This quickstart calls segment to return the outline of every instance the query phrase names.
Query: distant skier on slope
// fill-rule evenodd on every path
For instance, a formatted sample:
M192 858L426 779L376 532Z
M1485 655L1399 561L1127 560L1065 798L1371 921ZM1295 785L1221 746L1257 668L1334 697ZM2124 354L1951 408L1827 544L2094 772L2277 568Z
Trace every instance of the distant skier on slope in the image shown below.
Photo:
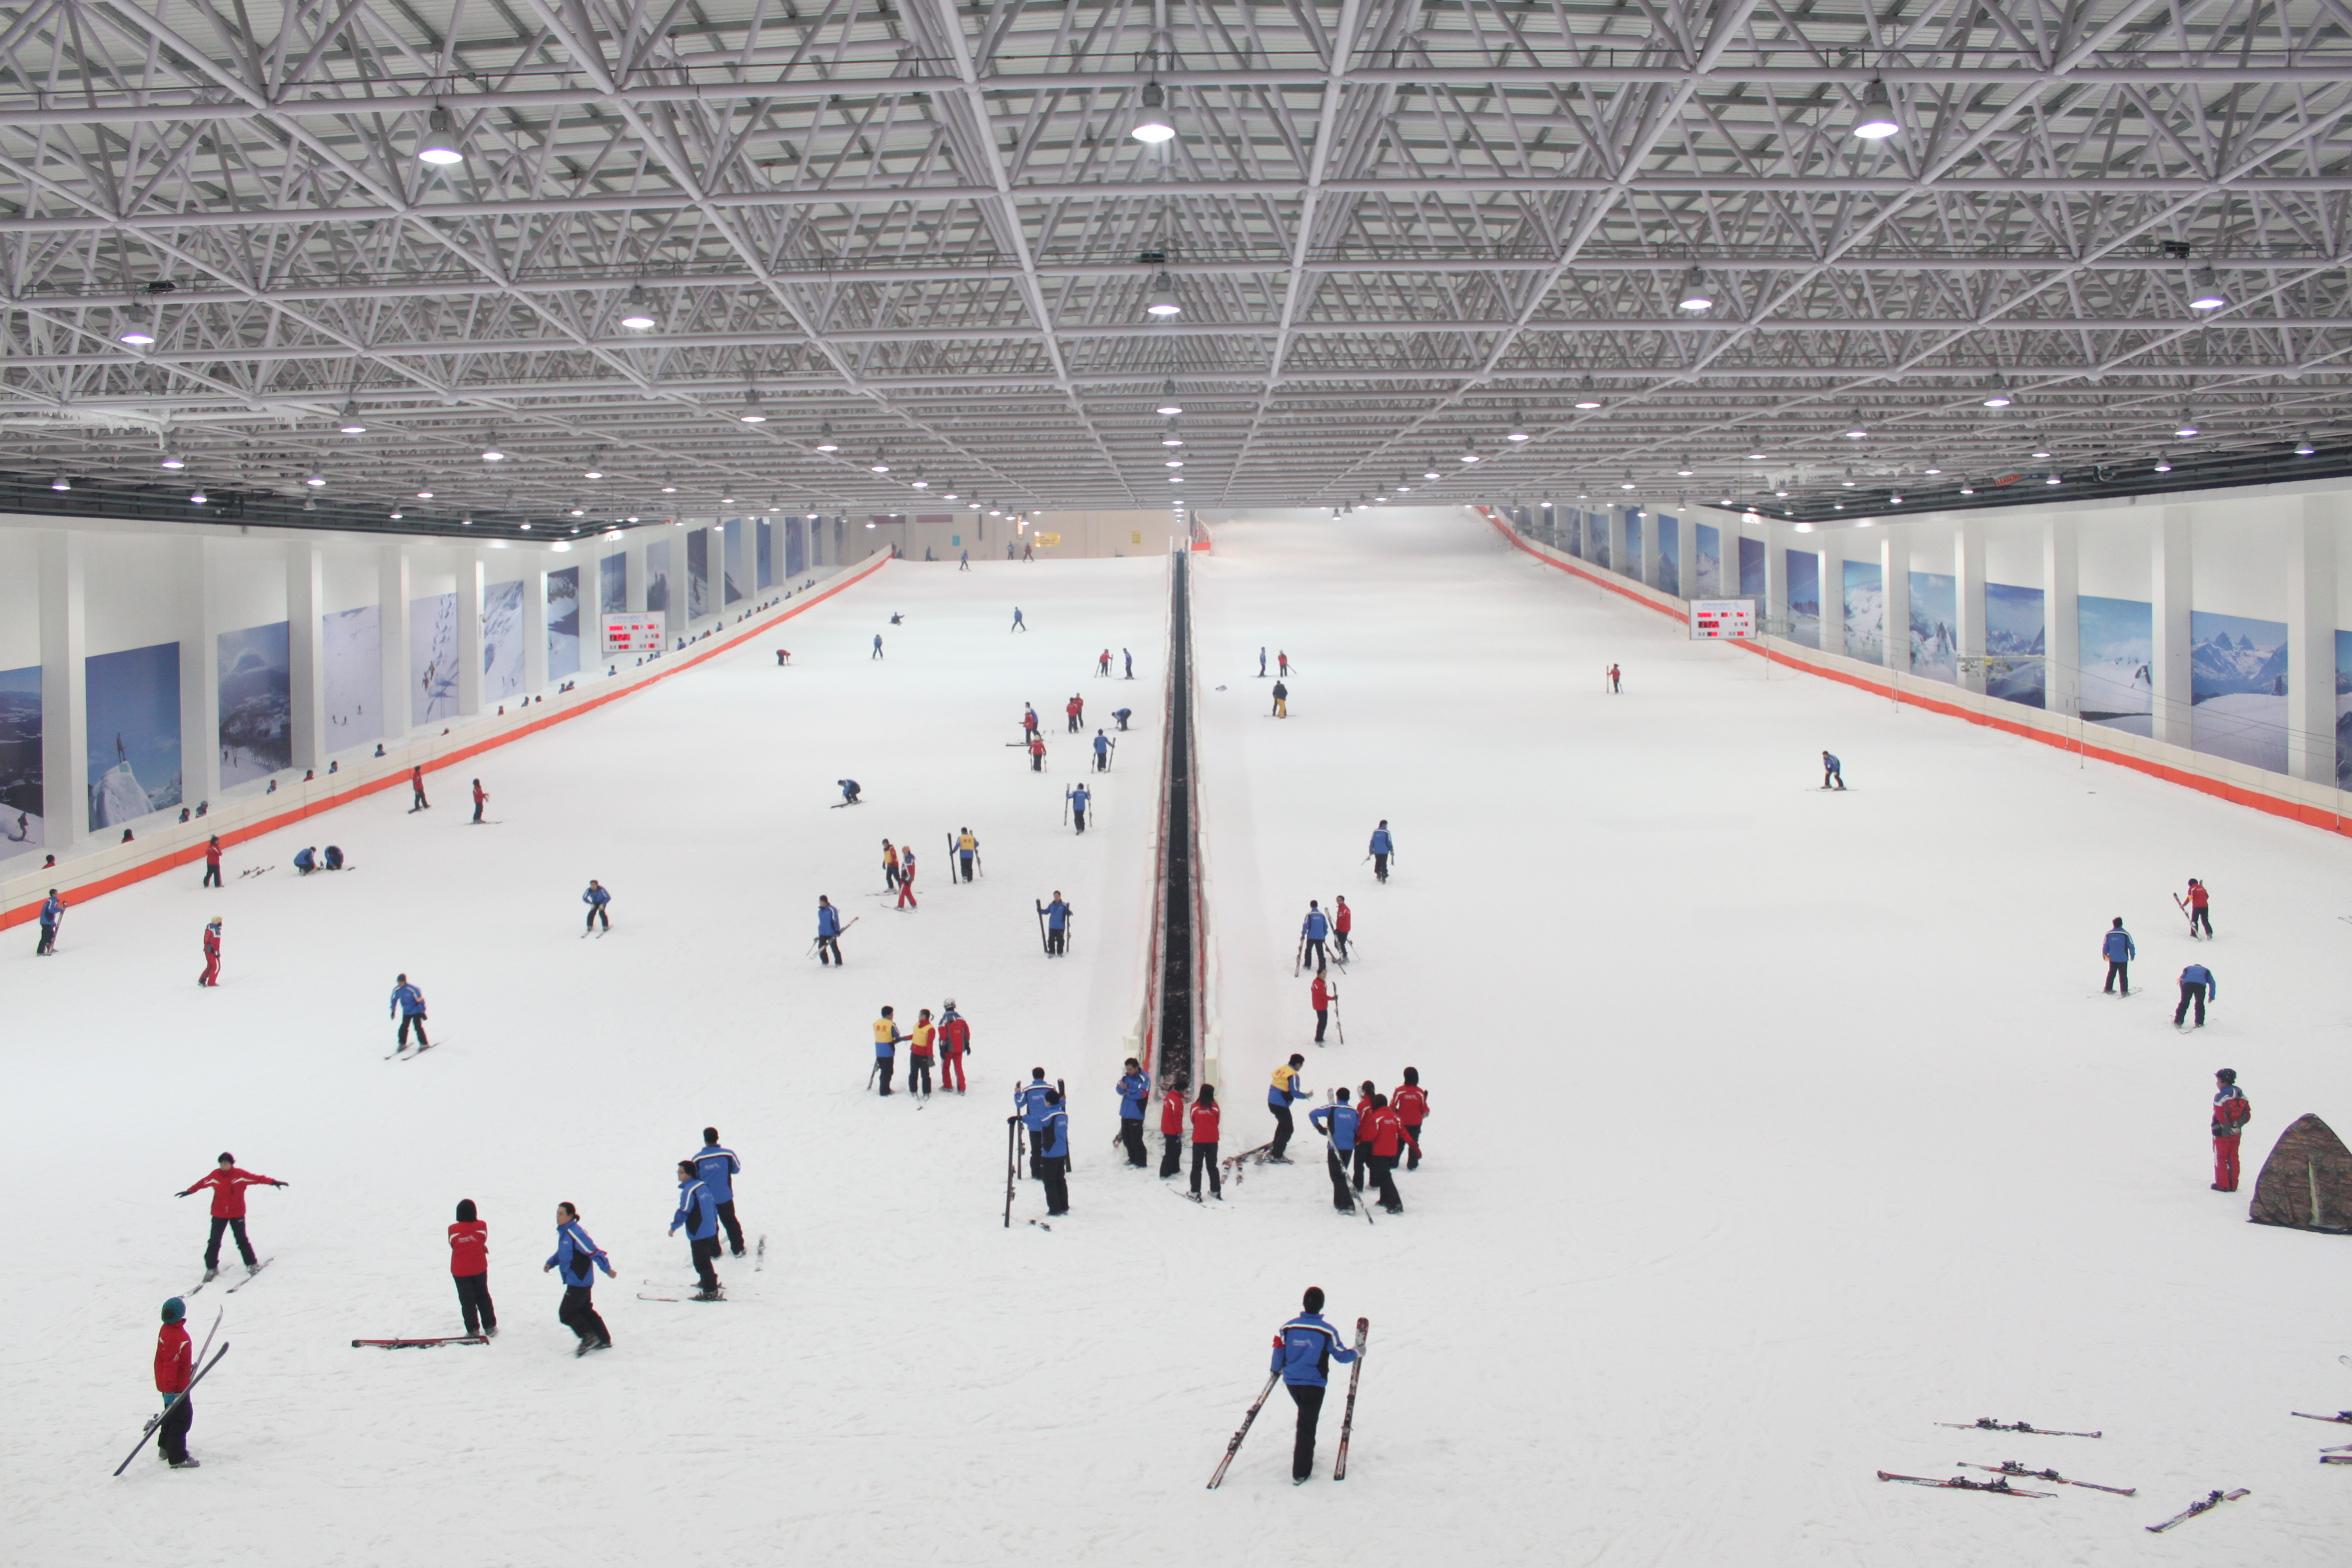
M1046 753L1046 748L1041 735L1032 733L1028 745L1028 750L1031 760L1033 772L1042 772L1042 763Z
M909 1038L910 1056L909 1063L908 1092L926 1100L933 1091L933 1071L937 1030L929 1008L921 1008L914 1028Z
M222 887L222 846L218 835L210 835L205 853L206 868L200 887Z
M2191 963L2184 968L2179 978L2179 1001L2173 1016L2173 1023L2178 1029L2194 1008L2194 1027L2204 1027L2208 1001L2217 1001L2218 993L2217 981L2209 968L2201 963Z
M1271 715L1277 718L1287 718L1287 706L1288 688L1282 680L1277 679L1272 689L1271 695L1273 700Z
M1040 723L1037 713L1032 705L1025 702L1021 723L1024 739L1035 737L1039 731Z
M421 765L412 766L410 778L412 790L412 802L411 813L429 808L429 801L426 796Z
M153 1364L154 1384L163 1401L164 1412L158 1430L158 1454L173 1470L200 1468L200 1462L188 1452L187 1439L193 1420L193 1405L188 1393L194 1375L193 1352L185 1322L185 1302L175 1295L163 1302Z
M222 919L216 915L210 919L203 931L202 944L204 967L198 979L199 987L217 987L221 959Z
M224 1232L232 1234L241 1259L250 1272L258 1270L259 1262L247 1236L245 1188L260 1185L283 1189L285 1182L239 1168L232 1153L224 1151L217 1159L216 1168L174 1195L183 1198L201 1190L210 1190L210 1228L204 1259L207 1282L218 1272L220 1247Z
M1131 651L1123 647L1121 651L1124 664L1123 678L1129 680L1135 679L1133 664L1133 656Z
M719 1254L718 1223L715 1203L706 1185L698 1177L694 1160L680 1160L677 1165L679 1200L667 1233L674 1236L684 1226L690 1243L690 1255L698 1283L697 1299L714 1299L720 1294L720 1283L715 1272L715 1261Z
M979 850L978 840L967 825L960 829L956 842L957 857L963 881L970 884L974 879L975 860Z
M1133 711L1129 708L1124 707L1114 710L1111 715L1121 732L1127 732Z
M1013 618L1010 630L1026 632L1026 625L1022 610L1017 605L1013 612Z
M882 867L885 877L885 891L894 889L899 885L900 876L898 852L890 839L886 838L881 840L882 848Z
M1109 674L1111 658L1110 651L1105 647L1098 657L1098 665L1097 672L1098 678L1106 678Z
M2211 1190L2222 1192L2236 1192L2239 1180L2239 1145L2242 1134L2251 1117L2251 1103L2237 1085L2237 1075L2233 1069L2224 1068L2215 1073L2217 1088L2213 1098L2211 1125L2215 1156L2215 1177Z
M411 983L405 973L396 975L396 986L391 994L388 1017L398 1015L399 1025L396 1040L396 1055L406 1051L412 1028L416 1036L420 1051L431 1046L425 1027L427 1022L426 1003L420 989Z
M1331 929L1335 944L1335 955L1343 967L1349 960L1349 940L1352 929L1352 912L1343 895L1336 895L1331 918Z
M1221 1114L1216 1099L1213 1085L1203 1083L1190 1111L1192 1149L1189 1188L1192 1199L1200 1200L1203 1174L1205 1168L1212 1197L1221 1201L1221 1179L1218 1155Z
M1125 1060L1125 1072L1115 1085L1119 1096L1120 1142L1131 1167L1144 1168L1149 1161L1143 1138L1143 1119L1150 1088L1149 1079L1142 1073L1138 1058L1130 1057Z
M1086 812L1091 800L1090 794L1084 783L1080 783L1066 793L1077 835L1083 835L1086 830Z
M1306 1059L1300 1054L1292 1052L1286 1063L1273 1070L1266 1103L1277 1124L1266 1158L1268 1163L1291 1164L1286 1155L1287 1145L1294 1131L1294 1122L1290 1109L1292 1103L1309 1097L1300 1073Z
M2198 878L2192 877L2188 881L2186 901L2192 938L2198 936L2201 929L2203 937L2210 938L2213 934L2209 911L2209 889Z
M2128 965L2136 956L2136 946L2125 928L2122 917L2113 917L2110 929L2103 935L2101 950L2109 966L2102 994L2113 994L2120 983L2122 996L2129 997Z
M1111 754L1116 744L1099 728L1091 744L1094 756L1094 769L1098 772L1104 772L1109 770Z
M479 1219L475 1201L466 1198L456 1205L453 1223L446 1228L450 1253L450 1270L458 1299L465 1333L470 1336L496 1337L497 1331L496 1311L487 1286L488 1225Z
M877 633L873 636L870 660L878 660L884 658L884 643L882 634Z
M1608 686L1611 694L1621 694L1621 670L1617 663L1612 662L1607 671Z
M1824 776L1821 788L1827 790L1834 788L1840 791L1845 789L1842 777L1842 765L1839 758L1825 749L1821 754Z
M489 797L480 779L476 777L471 780L471 796L473 808L472 824L481 824L484 819L483 812Z
M1318 901L1311 899L1309 909L1302 921L1300 950L1302 961L1311 957L1318 975L1327 969L1326 955L1326 940L1330 924Z
M1376 880L1383 883L1388 879L1390 863L1395 853L1387 819L1381 819L1370 839L1368 854L1374 865Z
M1371 1096L1371 1108L1360 1125L1359 1136L1369 1140L1371 1147L1371 1167L1383 1209L1390 1214L1403 1213L1403 1206L1392 1177L1403 1148L1411 1142L1411 1135L1385 1095L1376 1093Z
M582 902L588 906L583 932L602 926L608 932L610 928L608 910L612 894L596 879L592 878L582 896Z
M608 1278L616 1276L608 1255L586 1234L576 1207L567 1201L557 1205L557 1248L543 1266L543 1272L559 1269L565 1292L558 1319L573 1330L578 1340L574 1356L583 1356L593 1349L610 1349L613 1343L609 1330L592 1303L595 1271L600 1268Z
M1310 999L1316 1022L1314 1042L1320 1045L1324 1044L1331 1003L1336 999L1337 993L1328 986L1326 974L1318 969L1311 986Z
M1051 903L1037 905L1037 912L1044 917L1047 935L1046 952L1047 957L1066 955L1068 922L1073 912L1057 888Z
M843 796L840 806L853 806L860 803L861 787L857 780L844 778L836 780Z
M1083 699L1074 693L1065 704L1067 733L1080 733L1083 713Z
M1417 1169L1422 1157L1421 1131L1430 1112L1428 1097L1421 1085L1417 1068L1408 1065L1403 1071L1403 1083L1389 1096L1391 1106L1397 1111L1407 1134L1409 1156L1405 1168L1409 1171Z
M316 846L306 846L296 852L291 862L298 875L307 876L317 869Z
M719 1144L716 1127L706 1127L702 1129L703 1147L692 1157L696 1174L704 1182L716 1206L719 1221L728 1238L731 1255L738 1258L745 1255L743 1232L736 1214L732 1181L741 1171L741 1160L732 1150Z
M1313 1474L1318 1418L1327 1387L1328 1366L1334 1358L1344 1365L1355 1361L1359 1353L1342 1342L1335 1328L1320 1315L1325 1303L1324 1291L1311 1285L1303 1294L1302 1311L1284 1324L1274 1337L1270 1371L1280 1374L1298 1412L1291 1469L1294 1485L1304 1484Z
M1281 679L1287 679L1291 672L1291 663L1288 659L1286 652L1277 651L1277 676Z

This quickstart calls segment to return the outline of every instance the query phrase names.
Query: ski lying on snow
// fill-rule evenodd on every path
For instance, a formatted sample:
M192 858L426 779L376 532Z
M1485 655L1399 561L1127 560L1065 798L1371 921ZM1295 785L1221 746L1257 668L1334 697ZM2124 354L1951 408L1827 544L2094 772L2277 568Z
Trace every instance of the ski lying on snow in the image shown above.
M1965 1468L1973 1468L2007 1476L2031 1478L2092 1489L2127 1496L2136 1495L2136 1488L2111 1486L2066 1478L2051 1468L2036 1470L2025 1467L2021 1462L2011 1460L1995 1466L1964 1461L1958 1462Z
M2033 1435L2049 1435L2099 1439L2104 1434L2099 1431L2073 1431L2039 1428L2023 1421L2004 1424L1992 1418L1980 1418L1969 1423L1936 1422L1940 1426L1968 1430L2000 1431Z
M426 1348L454 1344L488 1344L490 1339L483 1335L457 1335L451 1336L366 1339L353 1339L350 1343L353 1348Z
M2014 1488L2003 1478L1985 1482L1978 1482L1959 1477L1939 1479L1898 1474L1880 1470L1875 1473L1882 1482L1896 1482L1936 1488L1951 1489L2027 1498L2050 1498L2058 1494Z
M2318 1414L2302 1412L2291 1412L2294 1416L2339 1424L2352 1424L2352 1410L2330 1414Z
M2249 1495L2249 1489L2239 1488L2228 1491L2214 1490L2206 1496L2165 1521L2144 1527L2151 1533L2161 1533L2189 1519L2218 1507L2225 1502L2239 1499Z
M639 1292L636 1298L641 1301L675 1303L681 1302L700 1303L711 1303L722 1302L727 1299L723 1291L707 1295L699 1293L683 1295L664 1295Z

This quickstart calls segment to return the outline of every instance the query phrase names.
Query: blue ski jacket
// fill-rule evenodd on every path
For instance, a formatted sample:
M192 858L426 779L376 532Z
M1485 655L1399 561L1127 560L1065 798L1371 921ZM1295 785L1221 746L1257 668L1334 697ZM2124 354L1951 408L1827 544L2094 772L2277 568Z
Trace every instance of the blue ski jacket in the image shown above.
M1324 941L1328 934L1328 921L1322 910L1314 909L1309 912L1303 921L1302 932L1309 941Z
M1111 747L1111 743L1107 735L1098 733L1091 744L1098 758L1106 755Z
M1064 900L1057 899L1045 906L1044 910L1049 928L1053 930L1060 930L1065 927L1069 909Z
M2218 987L2216 979L2210 970L2202 964L2192 963L2184 968L2179 979L2184 984L2201 985L2205 987L2210 998L2218 1000Z
M698 1177L709 1190L714 1202L732 1202L732 1176L741 1170L739 1157L731 1150L717 1144L708 1144L702 1148L694 1158Z
M1086 809L1090 800L1090 794L1084 785L1078 785L1070 791L1069 798L1074 810L1082 814Z
M1047 1158L1065 1158L1068 1153L1068 1121L1066 1109L1055 1107L1047 1113L1042 1133L1043 1139L1042 1155Z
M45 900L40 909L39 920L40 924L50 927L56 926L61 919L65 906L57 897L51 896Z
M2118 928L2108 930L2102 941L2102 954L2111 962L2127 962L2136 957L2136 946L2127 932Z
M315 857L312 850L307 847L297 852L292 861L294 868L302 872L308 872L315 869Z
M1832 754L1825 754L1823 759L1825 772L1835 775L1842 774L1842 765L1839 758Z
M420 990L413 984L402 984L391 993L390 1004L404 1016L423 1016L426 1010L425 1002Z
M595 1269L601 1267L608 1278L615 1275L609 1259L576 1221L559 1227L556 1250L547 1261L547 1265L556 1268L567 1286L593 1287Z
M1334 1327L1316 1313L1304 1312L1285 1323L1274 1342L1270 1371L1280 1373L1286 1385L1327 1387L1328 1364L1334 1357L1343 1364L1354 1362L1358 1352L1342 1343Z
M1025 1126L1033 1135L1042 1128L1048 1110L1044 1097L1051 1086L1041 1081L1033 1080L1016 1090L1016 1103Z
M833 905L819 905L817 912L817 929L819 937L833 937L838 935L840 930L840 921L838 911Z
M1140 1070L1123 1075L1117 1085L1120 1096L1120 1119L1138 1121L1143 1120L1150 1087L1148 1079Z
M1393 853L1393 845L1390 833L1385 829L1376 829L1370 839L1369 852L1376 855L1387 855Z
M684 1225L691 1240L708 1240L715 1236L718 1222L715 1202L705 1184L698 1179L679 1181L679 1206L670 1225L672 1235Z
M1358 1116L1353 1105L1334 1104L1315 1108L1310 1113L1309 1120L1316 1130L1328 1136L1334 1148L1342 1154L1351 1153L1355 1142Z

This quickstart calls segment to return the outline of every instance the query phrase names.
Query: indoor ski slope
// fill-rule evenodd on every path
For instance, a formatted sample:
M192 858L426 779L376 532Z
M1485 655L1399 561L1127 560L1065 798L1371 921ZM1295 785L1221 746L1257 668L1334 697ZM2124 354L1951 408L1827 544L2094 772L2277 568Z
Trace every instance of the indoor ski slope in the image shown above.
M0 1560L82 1564L706 1561L1005 1564L1264 1560L1624 1564L2338 1561L2352 1503L2315 1449L2352 1433L2285 1415L2352 1405L2343 1241L2253 1227L2207 1184L2210 1071L2237 1066L2257 1112L2247 1172L2297 1111L2346 1123L2343 846L2325 835L1682 640L1673 625L1515 554L1464 512L1220 528L1195 594L1210 935L1230 1149L1263 1140L1266 1073L1297 1048L1315 1091L1419 1064L1433 1100L1428 1162L1377 1226L1333 1214L1313 1140L1202 1211L1115 1163L1113 1078L1138 999L1166 595L1164 562L892 567L746 650L480 761L497 827L467 828L462 777L436 775L427 815L389 794L233 853L226 890L199 891L193 869L76 909L54 961L8 951L3 1136L21 1180L0 1441ZM292 1187L252 1195L255 1236L277 1265L228 1303L231 1357L197 1397L198 1474L107 1474L143 1421L156 1303L198 1275L202 1200L172 1200L224 1148ZM1348 1484L1287 1485L1288 1405L1277 1396L1219 1493L1200 1488L1264 1372L1266 1339L1310 1280L1375 1325ZM670 1168L712 1120L744 1158L740 1211L770 1246L764 1273L721 1259L726 1305L638 1303L639 1282L685 1278ZM976 1031L970 1100L860 1097L874 1012L957 996ZM1075 1213L1043 1233L1029 1182L1002 1230L1005 1091L1035 1063L1072 1085ZM442 1227L468 1195L491 1221L498 1343L398 1355L348 1349L352 1336L453 1331ZM618 1348L579 1363L540 1265L567 1197L621 1270L596 1292ZM1291 951L1308 897L1356 904L1361 959L1339 983L1349 1042L1317 1051ZM2140 1490L2017 1502L1880 1485L1872 1475L2010 1458ZM1139 711L1087 836L1060 827L1060 795L1082 766L1057 717L1068 694ZM381 1007L398 968L423 984L442 1050L394 1064ZM2193 950L2222 981L2212 1028L2180 1038L2159 995ZM2099 1001L2098 932L2120 913L2140 937L2143 998ZM883 834L924 852L919 914L874 899ZM818 891L858 916L842 974L805 959ZM1030 903L1062 887L1081 913L1071 959L1042 960ZM2217 945L2192 950L2166 894L2194 873L2214 884ZM2106 1430L2099 1442L1941 1431L1978 1415ZM942 836L967 821L984 840L988 878L947 886ZM1057 744L1043 780L1004 744L1026 698ZM1267 719L1258 645L1298 659L1289 721ZM2227 1485L2254 1495L2161 1539L2139 1528ZM209 913L228 920L223 988L197 992L197 934ZM296 883L286 856L333 839L359 869ZM1378 888L1361 856L1379 816L1398 834L1399 876ZM577 937L586 878L615 890L611 938ZM1103 645L1136 649L1135 684L1092 678ZM1816 792L1821 747L1844 756L1851 794ZM870 804L827 810L850 773Z

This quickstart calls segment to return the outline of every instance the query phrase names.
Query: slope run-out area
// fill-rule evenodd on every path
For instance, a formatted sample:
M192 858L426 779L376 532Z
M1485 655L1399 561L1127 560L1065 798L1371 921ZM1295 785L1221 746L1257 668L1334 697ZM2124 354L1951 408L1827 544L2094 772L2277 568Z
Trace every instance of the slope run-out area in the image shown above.
M1362 1514L1304 1515L1286 1487L1251 1491L1265 1532L1320 1519L1391 1563L1451 1550L1481 1561L1634 1564L2141 1563L2152 1524L2214 1487L2252 1487L2253 1497L2164 1539L2209 1561L2339 1562L2352 1501L2314 1451L2351 1433L2287 1415L2352 1405L2341 1305L2352 1242L2247 1225L2245 1199L2208 1192L2211 1072L2235 1066L2256 1107L2245 1178L2297 1112L2352 1124L2344 1061L2345 845L2331 837L1684 639L1675 624L1516 554L1465 513L1440 511L1326 524L1224 524L1197 590L1205 850L1225 1073L1243 1143L1264 1137L1267 1073L1297 1049L1315 1091L1420 1066L1433 1101L1428 1164L1403 1181L1408 1213L1374 1227L1335 1217L1316 1162L1251 1178L1246 1219L1265 1245L1245 1284L1269 1301L1314 1277L1340 1317L1372 1316L1376 1349L1348 1485L1381 1497L1380 1528L1359 1536ZM1348 1042L1317 1049L1293 946L1308 898L1355 905L1361 956L1339 983ZM2016 1502L1880 1484L1876 1469L1941 1477L2009 1458L2141 1492ZM2118 913L2139 937L2141 996L2101 1001L2098 937ZM2201 1036L2170 1029L2172 980L2192 957L2215 967L2222 998ZM2168 895L2196 874L2216 888L2217 943L2193 948ZM2099 1442L1950 1431L1932 1423L1984 1416L2106 1431ZM1258 647L1296 659L1289 719L1273 720ZM1363 852L1379 817L1398 835L1399 875L1377 887ZM1844 757L1850 793L1818 791L1823 747Z
M29 926L2 957L0 1141L23 1179L0 1342L8 1419L0 1422L0 1561L34 1564L362 1564L795 1559L910 1562L989 1529L1009 1556L1060 1529L1023 1499L1044 1461L1109 1496L1144 1473L1125 1414L1168 1380L1118 1309L1152 1288L1157 1248L1187 1215L1154 1190L1129 1199L1166 1229L1121 1241L1101 1173L1121 1040L1139 1009L1167 597L1164 560L1063 565L896 565L744 650L430 781L433 809L412 816L400 790L231 851L220 891L189 869L73 909L57 957L35 960ZM198 1280L206 1200L172 1198L223 1150L290 1187L251 1195L253 1232L274 1265L233 1297L237 1267L192 1301L198 1335L225 1303L231 1354L197 1397L196 1473L107 1475L153 1406L148 1363L159 1302ZM740 1212L769 1245L764 1272L722 1259L725 1305L639 1303L636 1292L689 1280L684 1241L667 1239L676 1162L711 1122L743 1157ZM1021 1223L1044 1206L1028 1185L1001 1229L1006 1100L1033 1063L1070 1080L1086 1155L1072 1220L1048 1234ZM970 1099L861 1097L877 1008L893 1003L904 1026L952 994L975 1027ZM488 1348L358 1352L350 1338L457 1331L443 1230L462 1196L489 1220L502 1338ZM596 1292L618 1348L575 1362L545 1258L557 1200L574 1200L620 1270ZM1062 790L1086 775L1060 711L1075 691L1106 729L1122 702L1138 711L1083 839L1062 826ZM385 1010L396 970L429 997L434 1051L396 1063ZM1081 912L1073 957L1047 964L1031 907L1060 887ZM877 898L884 835L920 851L919 912ZM855 918L840 972L807 957L820 891ZM1045 714L1053 751L1042 777L1010 746L1024 699ZM950 886L944 836L967 823L983 842L983 879ZM227 924L222 986L198 990L200 928L216 912ZM592 875L614 891L610 937L583 938L580 894ZM297 879L292 852L334 841L354 869ZM1137 681L1094 678L1103 647L1135 649ZM490 789L489 826L468 826L467 775ZM859 778L867 803L835 811L839 776Z

